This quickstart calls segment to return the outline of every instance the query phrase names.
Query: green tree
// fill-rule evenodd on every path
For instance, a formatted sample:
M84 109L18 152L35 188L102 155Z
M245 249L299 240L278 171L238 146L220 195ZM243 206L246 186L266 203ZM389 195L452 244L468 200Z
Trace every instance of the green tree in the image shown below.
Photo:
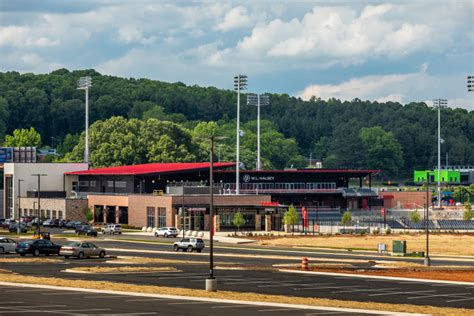
M86 219L89 223L90 222L93 220L93 214L90 208L88 208L85 215L86 215Z
M344 231L345 231L345 227L351 225L352 223L352 218L351 213L348 209L347 211L345 211L342 217L341 222L344 227Z
M419 212L417 211L419 210L416 210L410 213L410 221L414 223L415 224L419 223L421 220L421 216Z
M27 146L36 147L41 147L41 137L39 133L32 127L29 129L18 129L13 131L13 135L6 135L5 139L4 146L9 147L29 147Z
M390 175L397 175L404 164L402 148L391 132L387 132L379 126L376 126L368 128L362 128L360 131L360 138L364 147L365 153L364 158L366 168L380 169L385 171Z
M77 144L79 143L80 139L80 135L78 134L67 134L64 139L59 145L57 148L58 155L59 154L63 156L72 151Z
M238 230L239 231L240 231L240 227L244 225L245 224L245 220L242 213L241 213L239 209L238 212L234 215L233 222L234 226L236 226Z
M283 224L291 226L295 225L299 223L299 217L295 207L292 205L290 205L288 209L289 210L285 212L283 219Z
M8 117L9 119L8 107L8 103L6 99L0 96L0 141L1 143L7 131Z
M464 216L464 220L472 220L474 217L474 210L472 210L472 207L470 202L468 200L465 204Z

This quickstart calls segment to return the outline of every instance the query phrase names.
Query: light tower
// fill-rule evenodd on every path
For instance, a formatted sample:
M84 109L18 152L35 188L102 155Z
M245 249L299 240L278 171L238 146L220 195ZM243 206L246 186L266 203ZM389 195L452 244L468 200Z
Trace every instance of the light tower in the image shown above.
M438 178L437 197L437 207L441 209L441 173L440 175L441 167L441 153L440 155L442 141L440 133L440 114L441 108L446 108L447 106L447 100L445 99L434 99L433 102L433 107L438 109L438 114L438 165L438 169L437 174Z
M240 91L246 89L247 85L247 76L240 74L235 76L234 77L234 90L237 91L237 113L236 144L236 195L240 194L240 156L240 99Z
M260 107L262 106L269 105L270 101L269 99L269 95L265 94L251 94L247 96L247 104L249 105L253 105L257 106L257 155L256 170L261 170L261 140L260 117Z
M78 82L78 87L77 89L81 90L85 90L85 143L84 158L84 162L89 163L89 137L88 132L89 126L89 118L88 114L89 110L89 88L91 88L92 84L92 80L90 76L85 76L87 77L81 77Z

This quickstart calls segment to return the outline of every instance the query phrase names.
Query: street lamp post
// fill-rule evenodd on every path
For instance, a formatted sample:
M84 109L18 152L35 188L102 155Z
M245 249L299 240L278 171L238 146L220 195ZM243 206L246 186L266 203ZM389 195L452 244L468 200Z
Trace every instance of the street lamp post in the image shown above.
M89 89L92 85L92 80L90 76L85 76L87 77L81 77L79 80L77 89L81 90L85 90L85 143L84 158L84 162L89 163L89 108Z
M214 145L215 141L221 140L226 137L220 137L212 136L209 137L210 143L210 179L209 183L210 191L209 190L210 196L210 216L209 214L210 222L210 249L209 276L206 280L206 291L217 291L217 281L214 276L213 247L214 224L214 203L213 199L214 179L213 180L214 173L213 169L214 149Z
M426 184L426 205L425 222L426 242L426 252L425 256L424 261L425 266L430 266L429 247L429 173L427 173Z
M257 106L257 155L256 170L261 170L261 140L260 117L260 107L262 106L269 105L269 96L266 94L252 94L247 96L247 104L249 105L253 105Z
M32 174L32 176L36 176L38 179L37 197L38 211L38 224L37 228L38 234L39 236L41 233L40 223L41 213L40 195L41 189L41 177L44 176L48 176L45 174L41 174L37 173L39 174Z
M441 209L441 174L440 176L441 170L441 155L440 157L441 145L442 141L440 133L440 114L441 108L446 108L447 106L447 100L445 99L436 99L434 100L433 101L433 105L438 111L438 144L437 142L438 148L438 169L437 174L438 178L437 195L437 207Z
M18 214L17 213L18 220L17 229L17 233L19 236L21 232L20 228L21 214L20 216L21 200L21 182L25 181L22 179L18 179L18 212L17 210Z
M234 90L237 91L237 116L236 139L236 195L240 194L240 91L246 89L247 85L247 76L240 74L235 76L234 77Z

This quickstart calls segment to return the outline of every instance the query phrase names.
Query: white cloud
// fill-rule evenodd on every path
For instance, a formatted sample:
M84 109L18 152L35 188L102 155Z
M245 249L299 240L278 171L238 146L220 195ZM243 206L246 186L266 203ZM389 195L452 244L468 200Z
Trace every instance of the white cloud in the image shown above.
M230 30L243 27L248 26L251 21L246 8L242 6L237 7L233 8L225 14L223 21L219 23L215 28L219 30L225 32Z
M372 75L349 79L338 84L315 84L307 86L304 90L298 93L298 96L305 100L309 100L313 96L325 99L334 98L342 100L350 100L357 98L364 100L375 100L379 102L386 102L390 101L404 103L413 102L423 102L430 99L443 97L448 99L448 104L453 107L459 107L474 110L474 96L468 94L465 90L465 74L456 75L434 76L427 73L427 64L422 64L420 72L402 74ZM427 104L431 105L430 101Z
M0 28L0 47L4 47L8 46L15 47L26 47L30 46L43 47L56 46L60 44L60 40L54 40L48 37L44 36L36 36L34 29L28 27L22 26L8 26Z

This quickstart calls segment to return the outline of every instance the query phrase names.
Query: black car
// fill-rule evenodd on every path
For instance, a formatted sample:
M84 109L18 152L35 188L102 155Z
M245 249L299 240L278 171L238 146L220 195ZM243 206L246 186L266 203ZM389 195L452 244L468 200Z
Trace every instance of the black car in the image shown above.
M58 255L61 247L61 245L57 245L48 240L44 239L37 239L39 240L34 240L22 242L18 244L15 251L22 256L24 256L27 254L31 254L35 256L39 256L40 254L51 255L53 254Z
M75 231L77 235L83 235L97 237L98 234L96 230L92 227L88 225L79 225L81 226L76 226L76 227Z

